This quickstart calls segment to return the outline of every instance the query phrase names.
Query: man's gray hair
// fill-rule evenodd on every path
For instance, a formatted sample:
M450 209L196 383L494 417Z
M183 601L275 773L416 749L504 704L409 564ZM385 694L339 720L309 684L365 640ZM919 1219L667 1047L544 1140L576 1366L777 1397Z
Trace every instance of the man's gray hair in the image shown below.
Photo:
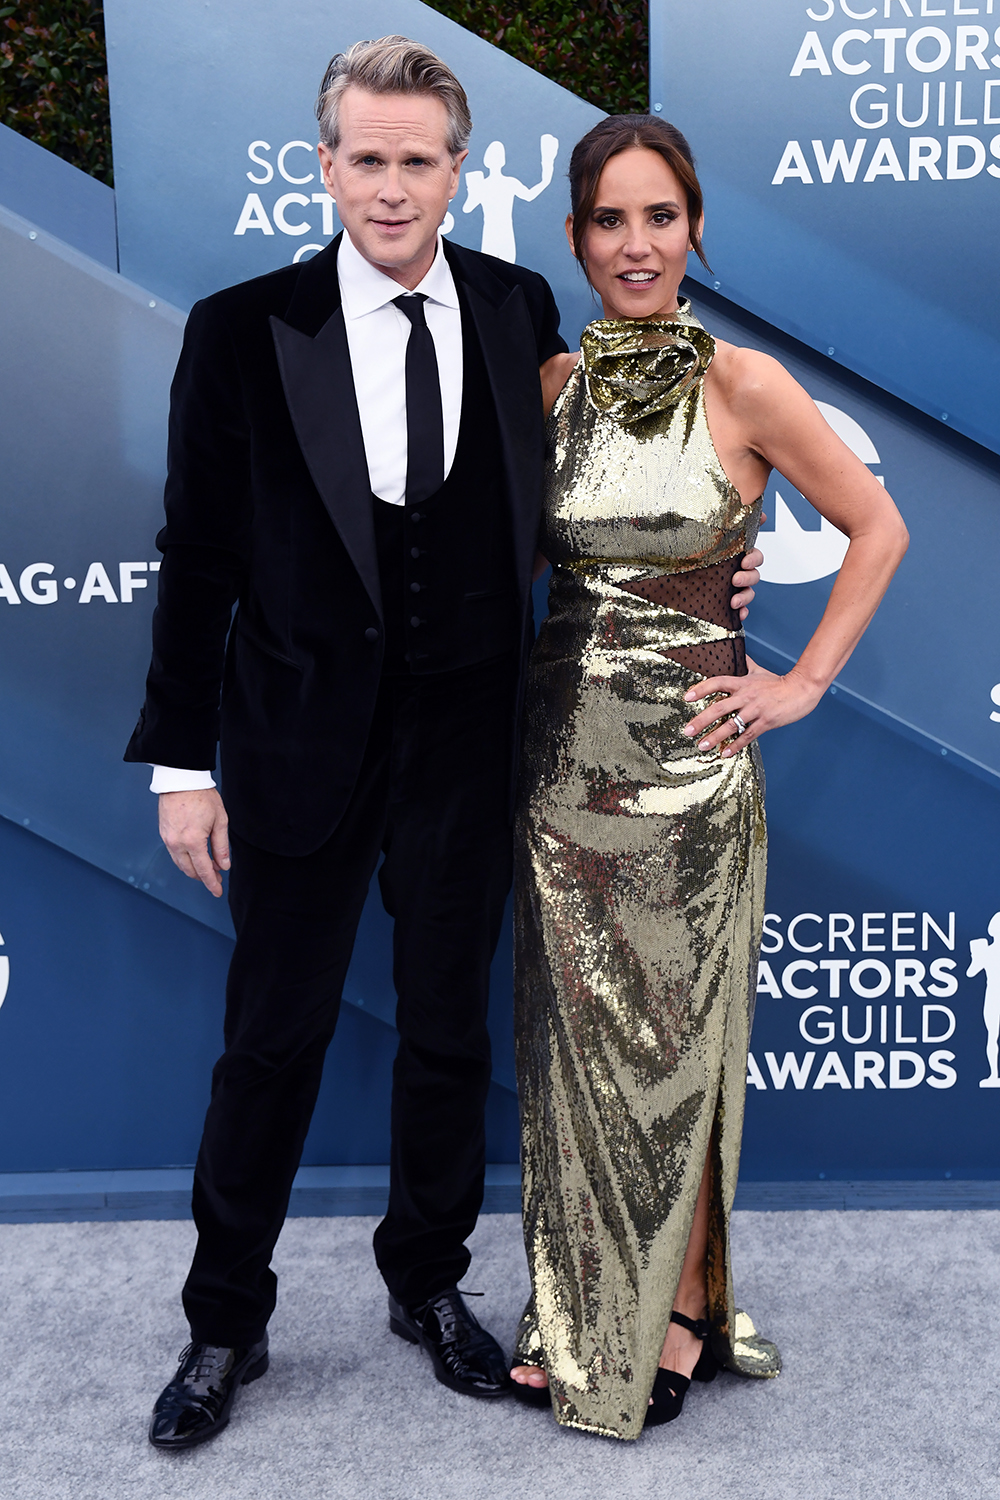
M428 48L401 35L391 35L376 40L360 41L333 57L325 72L316 105L321 141L333 152L339 144L339 105L342 94L351 85L377 95L393 93L433 95L442 101L448 114L448 148L453 157L467 148L472 126L467 97L461 84L449 67Z

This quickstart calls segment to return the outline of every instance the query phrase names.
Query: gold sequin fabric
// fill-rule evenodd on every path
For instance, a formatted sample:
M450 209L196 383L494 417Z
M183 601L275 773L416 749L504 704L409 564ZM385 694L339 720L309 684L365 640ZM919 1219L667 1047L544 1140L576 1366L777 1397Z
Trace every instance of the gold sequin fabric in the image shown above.
M745 1375L771 1376L781 1367L777 1352L734 1307L728 1229L737 1176L749 1038L763 907L766 849L762 777L757 747L730 758L700 750L681 730L701 707L684 703L684 692L704 677L691 667L691 648L714 649L741 636L737 617L700 607L706 579L738 563L755 538L761 502L745 507L722 469L706 423L703 382L715 346L685 303L670 323L595 323L584 333L581 358L550 415L542 550L553 564L550 603L530 664L517 833L515 992L518 1078L522 1111L524 1226L533 1293L518 1332L515 1360L545 1365L556 1419L565 1426L629 1440L640 1435L687 1244L707 1152L712 1164L708 1281L713 1344L721 1361ZM669 595L648 583L669 574Z

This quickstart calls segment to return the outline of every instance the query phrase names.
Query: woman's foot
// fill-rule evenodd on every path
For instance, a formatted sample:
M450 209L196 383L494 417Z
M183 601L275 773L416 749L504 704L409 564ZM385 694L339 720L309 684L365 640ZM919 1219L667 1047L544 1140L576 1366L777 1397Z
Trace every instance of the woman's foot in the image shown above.
M516 1365L511 1368L510 1373L515 1398L524 1404L547 1409L551 1408L547 1374L543 1368L533 1365Z

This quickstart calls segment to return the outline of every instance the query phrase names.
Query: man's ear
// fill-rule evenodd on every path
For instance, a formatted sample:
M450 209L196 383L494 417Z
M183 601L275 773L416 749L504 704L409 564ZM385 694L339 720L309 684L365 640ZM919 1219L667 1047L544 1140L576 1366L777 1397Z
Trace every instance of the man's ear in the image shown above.
M455 154L452 158L452 182L448 197L450 202L457 193L460 183L461 167L469 154L467 149Z
M332 179L334 159L333 153L325 143L320 143L317 148L323 182L330 196L335 198L335 194Z

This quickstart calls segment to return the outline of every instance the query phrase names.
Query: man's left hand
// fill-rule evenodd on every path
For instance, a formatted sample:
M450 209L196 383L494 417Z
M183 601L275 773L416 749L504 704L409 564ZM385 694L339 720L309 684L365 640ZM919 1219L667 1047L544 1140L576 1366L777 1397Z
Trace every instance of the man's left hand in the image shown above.
M734 574L732 586L739 591L734 594L731 603L732 609L739 612L741 621L745 621L749 612L748 607L755 597L755 587L760 581L760 568L764 561L763 554L755 547L745 555L742 561L741 569Z

